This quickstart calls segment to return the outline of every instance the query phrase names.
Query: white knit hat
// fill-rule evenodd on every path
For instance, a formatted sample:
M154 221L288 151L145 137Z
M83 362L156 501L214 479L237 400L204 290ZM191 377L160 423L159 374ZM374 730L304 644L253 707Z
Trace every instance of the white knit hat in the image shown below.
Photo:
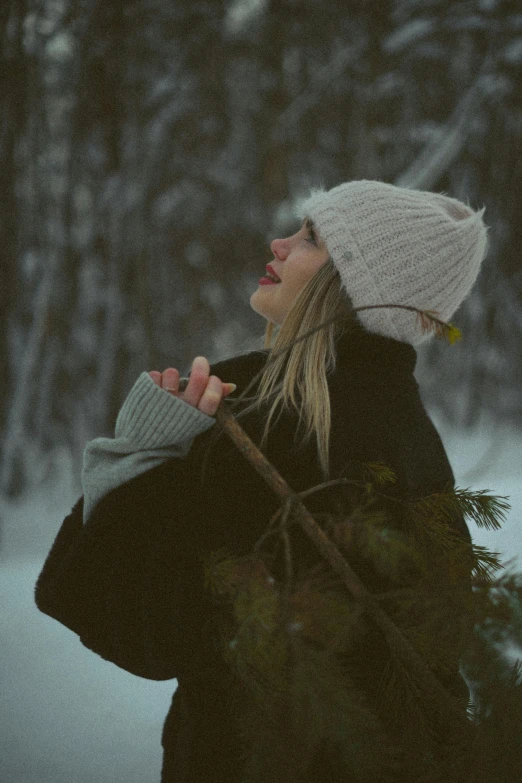
M295 209L298 219L311 218L324 241L354 307L379 304L404 304L438 312L441 319L447 321L469 293L477 277L488 247L487 227L482 219L486 207L476 212L458 200L441 194L395 186L381 181L360 180L345 183L328 190L314 188L307 197L299 199ZM361 311L356 315L367 330L415 345L433 336L432 332L422 332L416 313L394 308Z

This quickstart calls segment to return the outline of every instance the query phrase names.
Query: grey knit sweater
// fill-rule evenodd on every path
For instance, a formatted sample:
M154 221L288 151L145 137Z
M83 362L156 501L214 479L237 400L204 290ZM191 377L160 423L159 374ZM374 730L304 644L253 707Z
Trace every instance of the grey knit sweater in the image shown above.
M111 490L172 457L186 457L196 436L212 427L217 420L203 413L196 408L160 388L146 371L137 378L118 415L115 428L115 439L100 437L88 442L84 451L81 479L84 498L83 522L87 521L96 503Z

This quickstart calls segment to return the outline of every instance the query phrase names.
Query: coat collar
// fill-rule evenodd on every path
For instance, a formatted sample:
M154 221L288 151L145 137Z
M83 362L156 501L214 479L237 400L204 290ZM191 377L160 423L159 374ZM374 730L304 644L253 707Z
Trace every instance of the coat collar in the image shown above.
M412 345L367 331L358 321L351 321L342 335L337 337L335 341L337 357L335 375L342 375L346 373L367 376L379 376L381 380L393 376L397 377L412 376L416 365L417 355ZM223 361L211 367L212 373L236 383L240 386L239 392L264 365L269 354L270 349L259 349ZM231 371L233 376L227 377Z
M413 345L389 337L370 332L357 321L352 321L346 328L345 332L335 340L338 365L354 369L381 370L385 368L389 371L400 374L412 374L416 368L417 354Z

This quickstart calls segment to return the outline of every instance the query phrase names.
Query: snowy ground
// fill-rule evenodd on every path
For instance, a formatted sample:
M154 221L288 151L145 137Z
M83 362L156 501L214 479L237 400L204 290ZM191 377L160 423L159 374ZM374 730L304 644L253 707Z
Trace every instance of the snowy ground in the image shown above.
M0 557L0 591L3 598L0 608L2 702L0 709L0 780L4 783L159 783L161 768L161 730L176 684L175 680L159 683L138 678L101 659L83 647L76 636L58 623L37 610L33 598L34 585L45 558L62 520L77 499L77 490L66 473L58 485L42 485L31 496L13 503L0 500L4 531ZM522 433L482 427L479 433L465 435L439 427L459 486L475 489L488 489L494 495L509 495L512 509L502 530L495 532L471 528L474 541L500 553L504 561L517 556L516 570L522 569Z

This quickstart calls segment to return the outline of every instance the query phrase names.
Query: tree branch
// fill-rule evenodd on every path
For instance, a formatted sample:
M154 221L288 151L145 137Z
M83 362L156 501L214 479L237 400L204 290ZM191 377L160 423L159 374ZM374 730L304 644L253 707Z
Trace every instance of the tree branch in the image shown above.
M489 56L484 62L480 72L468 90L458 103L442 132L442 136L438 136L427 143L424 149L405 171L393 183L398 186L426 190L430 190L448 169L461 152L467 140L472 124L473 118L479 110L483 100L494 91L495 79L492 73L493 57Z
M439 710L452 725L451 731L462 735L471 733L472 729L471 725L463 715L461 706L445 689L433 674L416 651L386 614L333 543L314 519L302 502L298 494L294 492L243 430L230 412L221 403L216 413L217 422L232 440L240 452L251 464L284 504L292 503L292 510L303 530L316 546L319 551L341 578L353 596L361 603L383 632L388 643L398 657L416 676L419 681L425 683Z

